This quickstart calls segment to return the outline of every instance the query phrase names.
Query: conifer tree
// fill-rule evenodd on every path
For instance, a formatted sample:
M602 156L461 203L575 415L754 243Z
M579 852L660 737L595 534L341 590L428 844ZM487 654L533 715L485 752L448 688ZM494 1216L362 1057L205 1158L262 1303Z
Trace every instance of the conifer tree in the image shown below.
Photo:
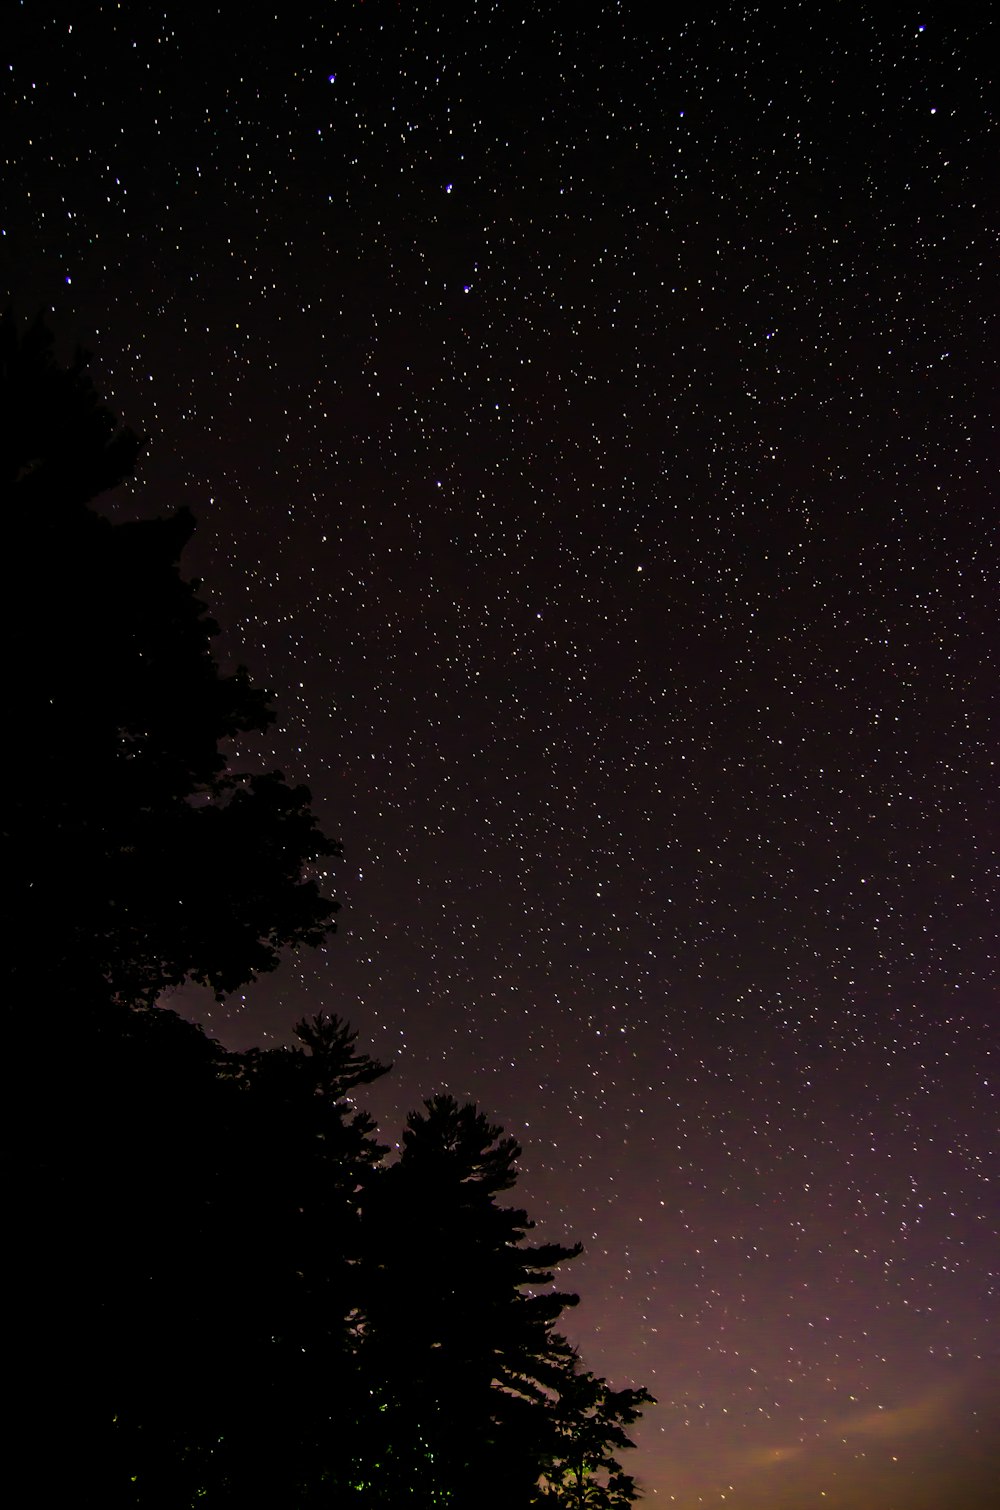
M67 1006L84 995L124 1001L152 1000L165 988L191 978L226 993L274 966L283 947L321 942L332 930L336 904L324 897L319 883L324 863L339 850L319 829L306 788L289 786L278 772L241 774L228 768L222 744L273 722L271 701L242 668L224 675L211 654L217 627L178 565L194 523L184 508L165 518L116 522L92 505L132 475L140 444L97 399L83 354L66 370L54 361L52 337L40 322L21 335L9 317L0 324L0 493L9 558L22 591L3 594L7 707L22 771L8 786L3 823L8 869L7 926L21 946L6 957L12 1006L20 991L45 986Z

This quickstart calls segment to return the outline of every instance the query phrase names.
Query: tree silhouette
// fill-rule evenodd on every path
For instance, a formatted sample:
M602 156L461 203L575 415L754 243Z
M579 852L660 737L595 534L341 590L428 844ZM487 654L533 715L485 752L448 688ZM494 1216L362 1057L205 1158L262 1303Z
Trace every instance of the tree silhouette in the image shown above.
M81 354L67 371L55 364L49 332L38 322L22 338L9 317L0 326L0 490L10 553L31 606L9 591L4 597L8 708L23 755L23 777L9 784L3 823L9 866L8 928L22 943L9 965L13 985L37 990L41 979L65 998L100 990L119 1001L152 1000L163 988L191 978L224 993L274 967L283 946L318 943L331 932L336 905L322 896L316 871L339 850L317 827L306 788L289 786L279 773L241 775L228 770L221 744L269 725L274 717L266 692L253 686L244 667L224 676L210 653L217 628L177 564L194 526L186 509L167 518L115 523L89 505L132 473L139 443L98 400Z
M457 1504L524 1504L537 1477L546 1390L542 1381L554 1362L552 1324L576 1296L548 1290L555 1267L579 1253L579 1246L527 1246L524 1239L533 1226L523 1210L501 1207L495 1198L514 1185L519 1146L475 1108L438 1095L409 1116L400 1159L371 1183L365 1206L368 1265L366 1360L381 1393L386 1437L374 1458L390 1468L375 1485L373 1503L392 1500L406 1486L414 1504L435 1505L452 1496Z
M12 555L32 600L5 596L9 703L23 754L24 780L9 784L3 824L11 883L1 1191L6 1228L7 1427L18 1448L0 1470L10 1503L96 1498L107 1510L273 1505L527 1510L538 1503L623 1506L636 1494L616 1457L649 1394L614 1390L585 1370L554 1324L577 1297L552 1288L555 1270L580 1247L530 1243L527 1213L499 1204L517 1180L518 1145L474 1107L437 1095L410 1117L394 1164L354 1095L385 1072L341 1019L326 1014L297 1023L295 1046L233 1054L156 1001L166 986L196 979L223 993L273 967L282 948L325 939L335 914L315 872L338 848L318 830L305 787L290 787L279 773L241 775L228 769L222 744L273 721L269 700L242 669L223 675L210 652L216 627L179 567L191 516L116 524L90 505L132 472L139 446L97 399L82 358L61 370L41 323L21 337L9 319L0 326L0 485Z
M549 1413L550 1443L534 1504L540 1506L594 1507L598 1510L613 1510L631 1504L638 1497L634 1479L624 1471L615 1454L634 1446L625 1429L640 1419L643 1405L656 1402L645 1388L613 1391L606 1381L583 1369L576 1354L567 1344L557 1375L551 1381L554 1387Z

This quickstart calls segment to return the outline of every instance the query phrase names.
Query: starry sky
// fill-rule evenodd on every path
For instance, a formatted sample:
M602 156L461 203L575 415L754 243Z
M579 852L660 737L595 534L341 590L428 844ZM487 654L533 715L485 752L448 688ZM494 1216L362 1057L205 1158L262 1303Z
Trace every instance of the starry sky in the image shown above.
M998 193L991 6L479 3L160 5L8 6L2 62L0 293L22 319L44 308L66 355L83 342L109 402L149 443L138 479L109 506L123 516L191 505L200 525L187 559L225 629L218 652L274 689L280 724L241 754L310 784L321 821L346 847L331 884L344 904L337 938L221 1006L190 990L177 1003L233 1047L287 1040L295 1018L325 1008L345 1014L395 1070L368 1098L391 1142L407 1109L439 1089L476 1101L524 1144L522 1195L545 1235L585 1241L570 1278L584 1298L566 1326L594 1371L656 1393L630 1463L652 1504L744 1510L983 1510L998 1503L998 1239L996 291Z

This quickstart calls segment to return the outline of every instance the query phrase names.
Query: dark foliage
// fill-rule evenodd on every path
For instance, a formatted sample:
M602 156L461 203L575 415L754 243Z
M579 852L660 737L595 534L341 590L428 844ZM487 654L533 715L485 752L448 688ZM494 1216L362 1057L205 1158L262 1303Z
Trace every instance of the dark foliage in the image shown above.
M295 1503L305 1487L332 1478L353 1437L343 1405L360 1397L357 1327L361 1241L358 1192L384 1151L375 1141L373 1121L349 1103L349 1092L385 1071L355 1049L353 1034L334 1018L299 1026L300 1046L233 1056L169 1010L101 1004L92 1012L77 1010L50 1042L26 1030L10 1045L21 1077L4 1165L5 1214L16 1242L8 1256L5 1354L10 1375L20 1380L20 1433L35 1465L46 1458L53 1412L58 1408L60 1453L45 1463L44 1486L99 1485L102 1504L151 1505Z

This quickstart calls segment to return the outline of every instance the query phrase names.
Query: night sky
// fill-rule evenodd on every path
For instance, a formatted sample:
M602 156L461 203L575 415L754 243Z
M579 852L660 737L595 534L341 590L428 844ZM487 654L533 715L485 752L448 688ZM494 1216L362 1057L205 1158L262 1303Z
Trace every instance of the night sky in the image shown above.
M295 1018L325 1008L345 1014L396 1071L367 1098L392 1143L406 1110L439 1089L476 1101L524 1144L522 1196L546 1236L583 1239L587 1252L564 1276L584 1297L565 1325L594 1371L656 1393L630 1464L653 1504L757 1510L983 1510L1000 1502L998 1051L996 319L998 141L991 6L672 6L535 4L287 4L260 20L249 6L31 4L4 14L0 291L22 320L45 308L67 358L78 341L95 352L94 380L148 445L137 482L106 505L122 517L190 504L200 525L186 562L225 628L218 652L274 689L280 726L242 753L310 784L323 826L345 844L330 884L344 904L337 938L222 1006L191 990L175 1002L233 1047L287 1040Z

